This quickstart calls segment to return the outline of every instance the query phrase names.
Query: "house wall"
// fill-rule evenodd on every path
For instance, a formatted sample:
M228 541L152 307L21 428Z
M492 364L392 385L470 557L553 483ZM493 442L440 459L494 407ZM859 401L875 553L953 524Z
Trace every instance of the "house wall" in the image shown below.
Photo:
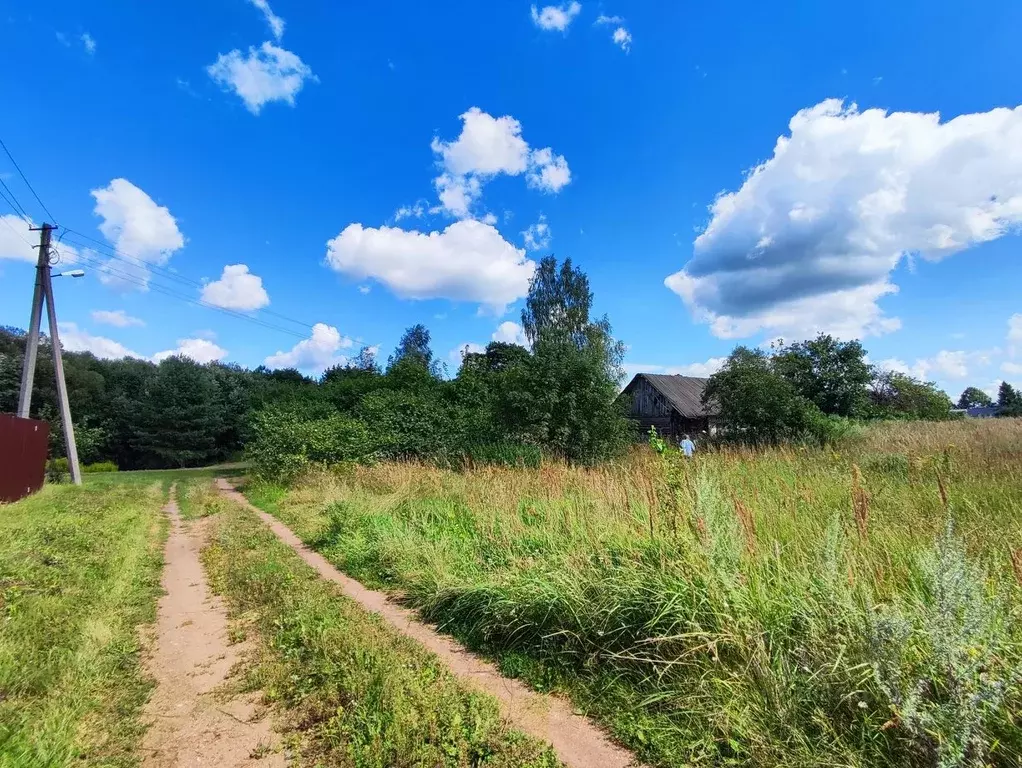
M653 425L660 435L675 440L680 439L681 435L687 433L694 436L708 429L708 418L684 419L677 413L664 396L643 379L639 379L630 390L631 401L627 415L636 423L637 438L643 439Z

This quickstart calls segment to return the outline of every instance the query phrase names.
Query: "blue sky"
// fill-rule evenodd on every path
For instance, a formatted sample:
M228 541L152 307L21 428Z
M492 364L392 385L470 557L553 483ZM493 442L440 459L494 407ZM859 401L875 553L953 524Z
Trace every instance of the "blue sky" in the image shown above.
M1022 384L1022 310L1018 228L1022 220L1022 50L1017 44L1022 5L1003 1L977 10L952 2L818 4L586 2L532 8L529 3L299 3L292 0L89 4L38 0L6 3L0 15L0 44L10 65L0 76L0 135L65 233L59 250L88 269L86 279L56 283L65 345L108 355L182 352L246 364L298 365L312 374L368 343L388 354L405 326L424 321L433 333L435 351L456 370L459 347L513 338L532 264L547 253L571 258L589 273L597 304L628 348L628 368L706 374L735 345L830 332L863 338L872 360L934 380L956 395L968 383L991 389L1001 377ZM26 326L33 278L25 224L0 200L0 322ZM36 223L48 218L4 156L0 176ZM272 328L165 295L168 289L261 320Z

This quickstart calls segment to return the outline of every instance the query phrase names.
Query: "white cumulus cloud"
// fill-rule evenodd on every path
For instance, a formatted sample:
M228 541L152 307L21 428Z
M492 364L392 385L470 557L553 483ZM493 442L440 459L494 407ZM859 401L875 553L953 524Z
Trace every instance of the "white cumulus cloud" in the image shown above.
M91 312L91 316L94 322L118 327L141 326L145 325L144 321L128 314L123 310L95 310Z
M620 47L625 53L629 52L632 41L632 37L629 31L624 27L617 27L612 34L612 41Z
M536 222L529 226L522 234L525 246L529 250L540 250L545 249L549 246L552 236L545 216L541 214Z
M268 0L248 0L252 5L262 12L265 20L277 42L280 42L286 25L284 20L273 12L269 4Z
M528 185L547 193L556 193L571 181L571 174L566 159L561 155L554 154L550 147L534 151L530 157L530 165L527 177Z
M108 359L118 359L126 357L140 358L144 357L112 339L93 335L81 329L73 322L59 322L58 329L62 348L70 352L88 352L99 358Z
M260 277L249 272L248 266L244 264L225 265L220 279L206 284L201 290L201 299L208 304L233 310L252 311L269 305L270 300Z
M118 272L101 271L100 278L103 283L126 289L139 288L146 289L150 275L148 265L162 266L168 262L173 253L184 246L185 240L168 208L157 204L149 195L126 179L114 179L105 187L91 190L96 203L94 213L102 219L99 228L104 237L128 260L110 261L106 266Z
M533 23L538 27L546 31L565 31L574 19L580 14L582 8L581 3L574 1L558 6L548 6L538 9L536 5L532 5L530 10Z
M555 154L550 147L533 151L523 137L521 122L510 116L494 117L474 106L460 116L463 123L460 135L454 141L443 141L434 136L431 147L443 172L433 180L443 209L455 217L465 218L471 215L471 208L481 195L483 184L501 174L516 176L525 173L529 186L554 194L571 181L570 169L564 156Z
M151 358L153 362L159 363L172 356L187 357L201 365L220 360L227 356L227 351L209 339L203 338L188 338L178 340L176 348L156 353Z
M885 316L877 301L898 290L889 277L900 260L914 253L931 262L999 237L1022 223L1022 107L963 115L941 124L939 114L889 113L880 109L861 110L832 99L797 113L789 123L790 135L778 138L772 157L751 171L738 191L721 194L711 207L712 220L695 241L693 259L664 282L684 299L696 318L711 325L713 334L731 339L764 331L791 338L811 336L822 330L846 337L885 333L900 327L897 319Z
M79 37L87 54L92 55L95 53L96 47L96 42L88 32L85 32Z
M216 62L206 68L209 76L223 88L235 91L252 114L258 115L265 104L274 101L282 101L294 107L296 95L302 90L306 80L318 81L310 67L303 62L298 55L266 41L258 49L250 46L247 55L237 49L225 54L220 54Z
M293 368L318 373L332 366L345 363L347 358L340 354L340 350L351 348L354 342L349 338L341 335L337 328L323 323L318 323L313 326L311 337L299 342L288 351L280 351L266 358L264 362L267 367L276 369L283 368Z
M358 223L351 224L327 244L326 264L333 269L357 280L372 278L386 285L400 297L416 299L444 298L478 303L496 311L527 294L529 281L536 266L523 252L506 241L493 226L474 220L462 220L451 224L441 232L422 233L393 227L368 228Z
M528 347L529 343L522 326L512 321L505 321L499 325L492 335L492 341L520 345L518 346Z

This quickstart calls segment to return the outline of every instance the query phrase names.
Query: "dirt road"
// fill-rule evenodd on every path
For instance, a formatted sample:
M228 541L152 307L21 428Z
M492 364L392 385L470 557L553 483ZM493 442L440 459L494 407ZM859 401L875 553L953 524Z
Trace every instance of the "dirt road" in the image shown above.
M165 550L165 565L162 582L166 593L159 603L153 651L147 662L147 670L158 683L144 713L150 726L143 743L145 768L170 768L198 766L275 768L286 765L267 717L258 717L259 693L229 697L218 691L239 659L242 647L228 643L226 611L218 598L211 596L199 557L205 521L187 522L181 520L172 488L170 500L165 509L172 523Z
M413 612L394 603L383 593L371 590L342 573L319 554L308 549L293 532L280 521L255 507L226 480L216 480L222 492L236 502L254 511L281 540L293 548L300 557L323 577L339 585L344 593L368 610L378 614L401 633L416 640L436 655L464 682L495 697L505 718L520 731L551 744L559 759L569 768L624 768L637 765L632 753L615 744L587 718L574 712L569 702L559 697L536 693L519 681L503 677L495 666L475 656L454 640L418 620Z

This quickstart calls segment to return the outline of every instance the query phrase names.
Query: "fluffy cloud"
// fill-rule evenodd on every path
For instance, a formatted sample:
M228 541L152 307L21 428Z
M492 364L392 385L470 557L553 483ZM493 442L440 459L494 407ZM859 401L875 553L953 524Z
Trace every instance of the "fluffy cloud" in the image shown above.
M267 306L270 302L269 296L263 287L261 278L249 272L248 266L244 264L225 265L221 278L204 286L201 293L201 300L215 306L234 310L251 311Z
M284 32L285 26L285 21L280 17L274 14L267 0L249 0L250 3L262 12L265 20L276 40L279 43Z
M693 259L665 282L716 335L731 338L766 331L794 339L825 331L848 337L889 332L900 326L896 318L886 318L876 301L897 290L889 276L901 259L913 253L933 262L982 242L997 239L1022 221L1022 107L965 115L941 124L939 114L889 113L879 109L861 111L838 100L828 100L797 113L790 122L790 136L779 137L771 158L751 171L739 191L720 195L711 207L712 220L695 241Z
M340 350L352 347L354 341L341 335L337 328L318 322L313 328L310 338L300 341L288 352L280 351L264 359L265 365L271 368L295 368L318 373L329 367L345 363L347 358L339 354Z
M327 244L326 264L333 269L357 280L376 279L404 298L420 299L443 298L480 303L498 312L527 293L529 281L535 269L535 263L525 257L525 253L504 240L494 227L475 220L463 220L451 224L442 232L421 233L393 227L367 228L357 223L350 225Z
M472 206L480 197L483 184L499 174L515 176L525 173L529 186L554 194L570 182L570 171L566 159L548 147L533 151L522 136L522 127L519 121L510 116L494 117L475 106L460 116L463 123L462 130L457 139L445 142L435 136L430 145L443 172L433 181L443 209L460 219L470 216Z
M227 355L227 351L208 339L202 338L188 338L178 340L178 345L175 349L159 352L152 356L152 361L158 363L172 356L186 357L202 365L223 359Z
M629 31L623 27L617 27L612 34L612 41L620 47L625 53L629 52L632 41L632 37Z
M96 202L94 213L103 219L99 228L104 237L119 251L130 259L131 263L120 261L107 263L121 273L101 272L100 279L104 283L127 289L142 287L146 289L150 275L148 265L162 266L168 262L172 254L184 246L185 240L168 208L156 204L144 191L123 178L116 178L105 187L90 191Z
M92 55L95 53L96 47L96 42L88 32L85 32L79 37L87 54Z
M932 357L926 358L917 358L912 365L898 358L891 358L880 361L879 368L909 375L924 381L939 380L959 380L967 378L974 366L983 367L990 365L992 355L1000 351L996 350L967 351L959 350L942 350Z
M70 352L89 352L99 358L108 359L118 359L126 357L142 358L145 357L127 348L118 342L108 338L92 335L82 330L74 322L59 322L58 327L61 345L64 349Z
M533 152L530 158L530 165L527 177L529 186L548 193L556 193L571 181L571 174L566 160L563 156L554 154L552 150L548 147Z
M522 326L512 321L505 321L500 324L492 335L492 341L514 344L525 347L529 346L528 340Z
M0 216L0 259L10 259L35 263L38 257L37 252L33 246L33 241L38 242L39 233L30 231L33 223L13 214Z
M33 246L39 243L39 232L30 230L36 225L31 221L12 214L0 216L0 260L7 259L36 263L38 256L37 249ZM56 252L61 264L70 264L78 260L78 251L73 247L53 240L51 250Z
M580 14L582 8L581 3L574 1L558 6L546 6L539 10L536 5L531 5L531 17L534 24L545 31L565 31L574 19Z
M140 319L129 315L123 310L108 311L106 310L96 310L91 312L91 316L94 322L118 327L143 326L146 324Z
M541 214L536 222L528 227L522 234L524 240L525 246L528 250L540 250L545 249L549 246L551 239L550 229L545 216Z
M611 40L625 52L629 52L632 41L632 37L629 31L623 26L625 19L619 16L609 16L601 13L596 20L595 25L611 25L615 27L611 35Z
M294 107L296 96L307 80L318 81L310 67L303 63L299 56L267 41L260 48L250 47L247 56L237 49L225 54L220 54L216 62L207 67L207 74L223 88L236 92L251 113L257 116L265 104L274 101L282 101Z

